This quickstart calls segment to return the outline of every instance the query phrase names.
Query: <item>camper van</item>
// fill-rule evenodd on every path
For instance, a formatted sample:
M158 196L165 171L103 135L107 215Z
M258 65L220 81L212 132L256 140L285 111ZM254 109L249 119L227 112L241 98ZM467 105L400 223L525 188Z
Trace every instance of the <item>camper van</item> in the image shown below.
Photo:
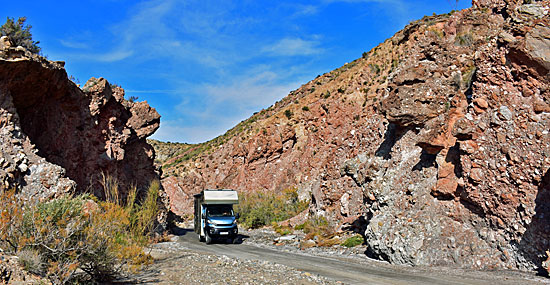
M234 214L233 205L238 203L238 195L235 190L227 189L219 189L217 190L204 190L199 193L194 195L194 230L199 236L200 242L204 241L209 245L214 239L219 240L223 239L232 243L236 240L238 233L237 221L238 215Z

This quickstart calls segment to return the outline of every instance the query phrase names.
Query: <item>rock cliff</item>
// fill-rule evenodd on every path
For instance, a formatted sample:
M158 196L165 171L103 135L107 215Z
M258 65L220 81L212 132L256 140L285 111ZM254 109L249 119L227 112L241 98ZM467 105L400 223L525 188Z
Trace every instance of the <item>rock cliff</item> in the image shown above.
M181 215L191 212L191 195L207 187L224 187L247 191L280 191L288 187L298 187L301 198L311 200L310 214L324 215L342 228L353 226L365 236L369 256L400 264L423 265L449 265L467 268L515 268L525 270L542 269L550 243L550 85L550 1L543 1L475 0L472 8L446 15L428 16L407 26L401 31L358 59L311 81L267 109L242 122L224 135L204 144L181 147L177 154L163 163L165 175L162 181L172 202L171 209Z
M124 89L111 85L104 79L91 78L81 89L67 78L63 62L53 62L39 56L32 54L21 47L13 47L7 37L2 37L0 44L0 138L1 142L0 169L0 178L3 188L17 187L27 197L50 198L65 193L75 193L89 192L103 199L102 175L111 176L119 182L122 197L130 185L135 185L142 191L146 189L151 181L159 178L159 173L153 165L154 150L145 140L159 127L160 115L145 102L130 102L124 99Z

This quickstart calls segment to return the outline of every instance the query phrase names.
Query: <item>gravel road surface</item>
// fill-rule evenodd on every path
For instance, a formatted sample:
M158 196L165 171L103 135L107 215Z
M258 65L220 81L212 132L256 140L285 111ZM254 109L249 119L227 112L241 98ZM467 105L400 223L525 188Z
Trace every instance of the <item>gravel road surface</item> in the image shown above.
M155 259L155 264L137 278L137 283L174 284L341 284L537 284L549 284L549 280L526 273L511 271L468 271L453 269L397 266L374 260L358 255L353 257L327 254L320 254L314 250L303 251L254 242L248 242L249 238L247 231L242 238L243 242L236 244L216 243L209 245L198 241L198 236L190 229L180 229L170 242L156 244L151 249L151 253Z

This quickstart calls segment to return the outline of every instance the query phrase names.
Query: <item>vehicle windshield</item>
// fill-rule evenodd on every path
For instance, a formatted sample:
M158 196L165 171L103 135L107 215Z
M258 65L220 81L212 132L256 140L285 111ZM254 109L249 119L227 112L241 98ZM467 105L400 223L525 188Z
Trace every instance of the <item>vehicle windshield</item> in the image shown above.
M212 217L229 217L234 216L233 214L233 210L231 205L209 205L207 209L207 216Z

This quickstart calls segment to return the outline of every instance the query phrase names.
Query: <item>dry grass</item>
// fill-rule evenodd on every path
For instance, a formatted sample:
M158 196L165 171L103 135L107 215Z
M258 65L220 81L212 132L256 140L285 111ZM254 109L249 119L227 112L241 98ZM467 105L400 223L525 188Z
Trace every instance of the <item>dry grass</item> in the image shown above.
M275 232L282 236L287 235L292 233L293 231L292 227L285 225L280 225L276 222L272 222L272 226Z
M314 216L304 223L295 227L296 230L301 230L306 233L305 240L315 240L317 246L325 246L329 247L341 243L340 239L335 237L334 227L330 224L326 218L322 216Z
M33 273L46 277L56 284L88 282L108 282L123 274L130 274L139 270L144 266L152 262L152 258L144 252L143 247L149 242L158 211L159 181L153 181L142 201L137 201L137 191L134 186L129 191L127 199L123 202L115 179L104 176L104 184L107 201L99 201L89 194L61 197L55 200L32 203L22 200L16 193L16 189L0 190L0 248L10 254L17 255L24 268Z

